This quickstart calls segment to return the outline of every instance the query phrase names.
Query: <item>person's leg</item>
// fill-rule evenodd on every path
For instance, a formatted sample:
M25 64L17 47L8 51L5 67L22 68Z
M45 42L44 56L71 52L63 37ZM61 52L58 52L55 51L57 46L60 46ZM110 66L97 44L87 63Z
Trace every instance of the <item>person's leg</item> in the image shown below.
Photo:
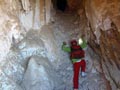
M85 60L82 60L81 63L81 71L82 77L85 77L86 75L85 71L86 67L86 63Z
M73 64L74 70L74 72L73 83L74 85L74 90L78 90L79 80L79 72L81 63L79 62Z
M81 63L81 71L84 72L85 72L86 67L86 63L85 60L82 60Z

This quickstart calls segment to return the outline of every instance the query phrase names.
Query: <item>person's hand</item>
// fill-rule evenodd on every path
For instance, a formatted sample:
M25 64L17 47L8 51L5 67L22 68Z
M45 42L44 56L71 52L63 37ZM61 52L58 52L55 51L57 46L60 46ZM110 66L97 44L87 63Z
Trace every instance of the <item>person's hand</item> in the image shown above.
M66 42L63 42L63 45L66 45Z

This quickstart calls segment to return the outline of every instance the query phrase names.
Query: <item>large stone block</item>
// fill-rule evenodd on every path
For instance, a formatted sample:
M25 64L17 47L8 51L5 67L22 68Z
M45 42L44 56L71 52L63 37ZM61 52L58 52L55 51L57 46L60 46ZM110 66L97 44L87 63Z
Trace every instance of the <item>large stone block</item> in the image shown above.
M37 57L33 56L35 57L31 57L29 61L27 69L25 73L23 81L23 85L26 90L54 90L55 86L57 85L56 78L56 73L55 73L53 68L48 59L46 58L41 57Z

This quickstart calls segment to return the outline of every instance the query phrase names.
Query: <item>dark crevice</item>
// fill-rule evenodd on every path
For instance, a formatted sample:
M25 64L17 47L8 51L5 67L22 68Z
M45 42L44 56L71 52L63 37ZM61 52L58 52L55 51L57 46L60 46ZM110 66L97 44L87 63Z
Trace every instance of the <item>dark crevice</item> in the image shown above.
M57 0L57 9L62 11L66 11L65 10L67 6L67 0Z
M67 0L52 0L53 6L55 9L59 10L64 12L66 9L68 5L67 4Z

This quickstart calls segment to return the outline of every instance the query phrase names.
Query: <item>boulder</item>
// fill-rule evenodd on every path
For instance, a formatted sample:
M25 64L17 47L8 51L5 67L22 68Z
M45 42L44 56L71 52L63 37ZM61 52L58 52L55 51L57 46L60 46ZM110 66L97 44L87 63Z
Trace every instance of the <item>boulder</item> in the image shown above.
M34 57L31 57L29 61L28 66L24 75L23 84L23 88L24 86L25 90L54 90L54 89L57 84L56 80L57 82L56 74L51 64L47 58L32 56Z

